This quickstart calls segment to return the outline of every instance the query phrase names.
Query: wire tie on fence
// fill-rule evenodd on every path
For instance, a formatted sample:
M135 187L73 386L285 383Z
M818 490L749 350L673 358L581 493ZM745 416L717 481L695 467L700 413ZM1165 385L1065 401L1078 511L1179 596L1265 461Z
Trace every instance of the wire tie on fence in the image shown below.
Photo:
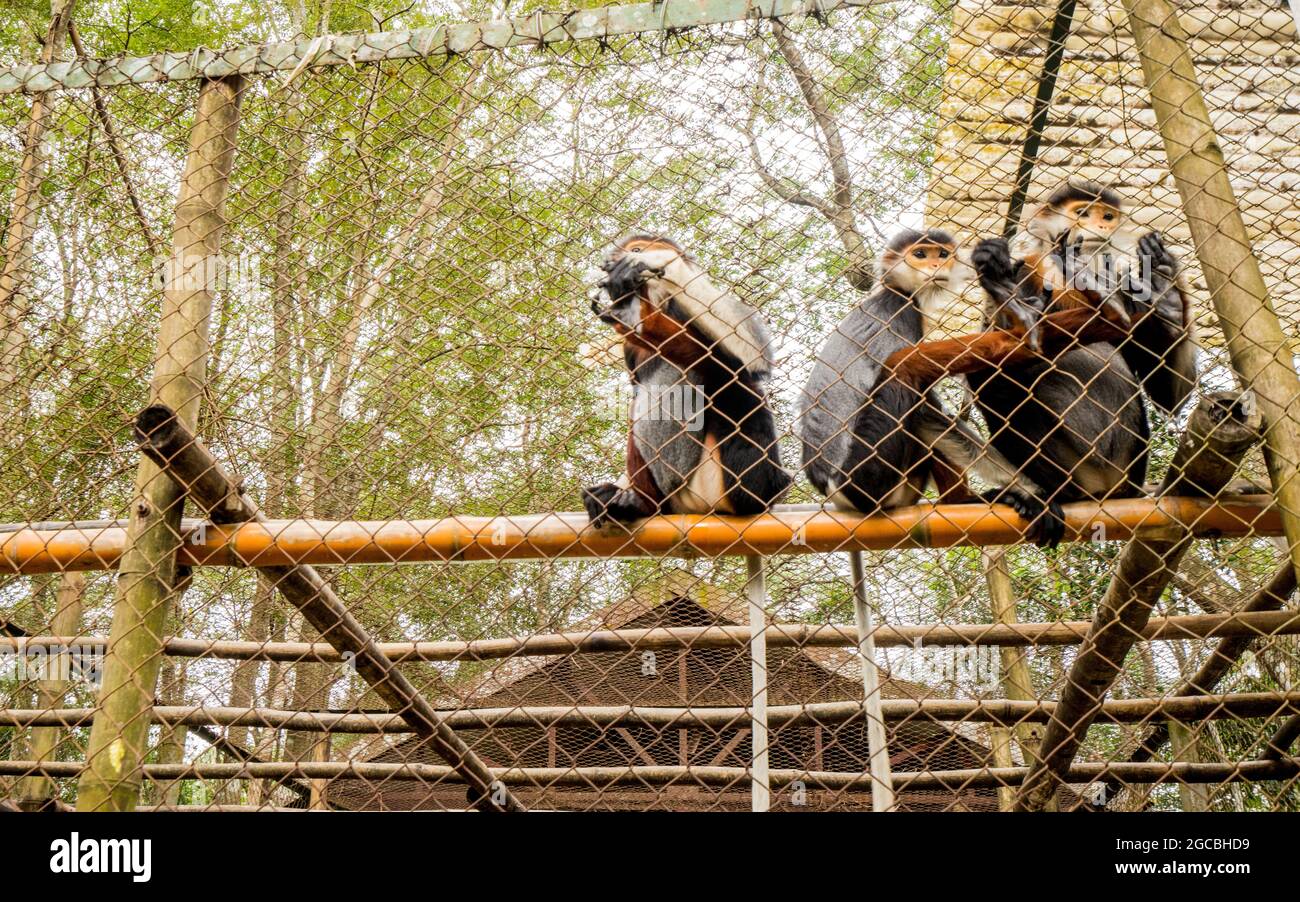
M444 37L444 45L450 54L450 41L446 38L447 32L440 27L420 29L419 36L415 42L416 54L422 58L428 58L432 53L435 38L441 33Z
M282 84L281 88L287 88L305 68L309 66L319 55L328 37L332 45L332 36L319 35L312 41L303 57Z
M192 50L187 61L187 65L196 76L200 73L200 64L199 59L201 52L205 49L201 44Z

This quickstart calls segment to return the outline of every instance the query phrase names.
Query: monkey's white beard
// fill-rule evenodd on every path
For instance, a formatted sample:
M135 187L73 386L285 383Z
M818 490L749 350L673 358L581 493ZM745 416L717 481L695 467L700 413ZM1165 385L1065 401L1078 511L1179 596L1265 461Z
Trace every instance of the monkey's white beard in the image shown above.
M914 296L917 305L926 323L926 333L930 332L933 325L942 321L947 313L957 308L962 302L962 295L967 283L963 282L929 282L918 289Z

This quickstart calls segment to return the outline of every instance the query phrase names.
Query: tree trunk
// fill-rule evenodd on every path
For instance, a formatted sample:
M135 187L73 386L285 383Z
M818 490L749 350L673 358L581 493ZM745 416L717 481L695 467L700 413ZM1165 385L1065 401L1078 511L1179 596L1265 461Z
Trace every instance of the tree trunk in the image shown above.
M80 634L82 618L82 604L86 581L83 573L67 573L62 576L55 604L55 611L50 621L50 634L61 637L74 637ZM38 681L36 688L36 708L43 710L63 709L66 695L71 683L73 659L65 653L47 659L49 678ZM19 805L27 811L44 810L56 796L56 784L47 777L38 775L24 779L19 792ZM58 747L66 732L61 727L38 727L32 729L27 754L34 761L57 760Z
M27 298L33 257L32 243L42 199L41 190L45 173L43 145L50 118L50 93L33 94L16 187L3 242L4 260L0 275L0 414L12 413L17 408L14 394L19 383L21 361L26 342L26 319L30 306ZM75 0L51 0L52 19L46 34L41 60L48 64L57 57L63 46Z
M153 702L162 655L162 639L177 573L176 559L185 494L154 462L143 459L137 471L135 499L130 512L128 548L119 565L118 590L97 715L91 730L87 767L79 783L78 810L132 810L137 803L148 734L148 711ZM195 428L205 383L212 290L203 274L210 269L208 262L219 255L225 222L224 207L238 132L241 77L205 82L199 96L176 213L172 266L174 283L166 286L150 397L171 407L185 424Z
M1265 458L1293 563L1300 576L1300 378L1296 373L1292 347L1270 302L1260 267L1253 250L1193 63L1188 39L1169 0L1123 0L1144 72L1161 136L1198 256L1227 344L1233 367L1252 394L1264 422Z

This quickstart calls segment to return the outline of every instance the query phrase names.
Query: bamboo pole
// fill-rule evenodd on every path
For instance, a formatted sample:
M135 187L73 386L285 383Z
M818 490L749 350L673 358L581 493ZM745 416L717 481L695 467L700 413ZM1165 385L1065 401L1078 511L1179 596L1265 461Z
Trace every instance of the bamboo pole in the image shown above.
M538 657L582 653L614 653L644 650L713 649L746 647L751 635L749 626L728 626L597 630L480 640L376 643L376 647L394 662L481 661L517 657ZM928 646L1056 646L1080 644L1086 636L1091 621L1020 622L1014 626L982 624L877 624L876 647L910 647L920 639ZM1247 640L1300 633L1300 610L1245 610L1233 613L1182 615L1151 619L1138 636L1145 641L1194 640L1221 637ZM239 641L171 638L164 639L164 652L169 655L230 660L256 660L294 662L305 659L327 663L342 663L346 657L327 643ZM855 626L836 624L768 623L768 647L856 647L858 634ZM29 646L74 645L86 650L105 648L107 641L103 636L0 636L0 651L20 651Z
M1032 777L1021 786L1016 809L1042 810L1054 796L1130 649L1193 540L1190 524L1129 542L1120 557L1115 574L1095 614L1092 627L1069 672L1055 715L1046 728L1040 747L1040 757L1032 766ZM1219 392L1205 397L1193 412L1160 491L1164 493L1189 492L1213 496L1229 482L1245 453L1259 441L1258 418L1235 393Z
M184 533L178 561L193 566L238 566L347 565L444 562L462 563L533 559L577 559L802 554L926 547L1005 545L1022 541L1027 524L1007 505L969 504L920 504L869 516L820 509L780 511L754 517L675 515L650 517L627 529L591 529L585 514L563 513L493 517L456 516L438 520L347 521L285 520L202 526ZM1280 535L1281 523L1267 496L1229 496L1216 500L1170 496L1066 504L1067 541L1088 540L1101 528L1113 542L1190 523L1197 536L1229 538ZM116 568L127 544L127 531L115 527L85 529L19 530L0 534L0 571L19 575Z
M1015 593L1006 559L1006 549L1002 548L995 551L985 551L983 556L986 581L990 598L991 612L994 622L1016 629L1018 625ZM1010 699L1031 700L1035 698L1027 653L1010 646L1004 646L1001 651L1003 693ZM1021 722L1012 729L1026 765L1037 760L1042 736L1042 727L1032 722ZM999 790L1003 811L1014 807L1014 797L1009 787ZM1010 758L1009 745L1005 755ZM993 751L998 754L998 746Z
M430 747L462 775L471 787L471 801L477 809L492 811L523 810L517 799L503 785L491 778L485 764L443 720L408 678L378 648L373 639L314 568L308 566L260 567L278 589L331 646L348 656L350 666L373 688L378 696L411 725L415 733L428 741ZM137 418L135 434L143 454L186 488L187 495L219 522L254 522L265 519L257 505L243 493L239 483L230 477L198 438L167 406L160 404L145 409Z
M754 710L740 707L595 706L573 705L450 709L437 712L451 728L470 730L522 727L544 729L559 727L737 730L749 727ZM319 733L410 734L413 728L396 712L347 713L274 709L190 706L155 706L149 715L152 723L196 728L254 726L277 730L301 730ZM1115 724L1141 724L1168 719L1195 720L1271 718L1300 711L1300 691L1221 694L1104 701L1098 710L1098 721ZM986 723L1008 727L1021 722L1042 723L1052 719L1058 703L1007 699L884 699L879 711L883 722L957 722ZM867 717L859 700L767 706L769 727L812 726L856 722ZM0 709L0 726L73 728L91 723L95 709ZM234 759L260 763L247 753Z
M137 473L134 501L119 570L117 597L100 697L100 712L91 731L87 769L78 788L77 810L132 810L138 800L139 766L145 756L148 728L147 712L153 701L161 658L161 641L176 571L184 493L155 463L142 458ZM205 82L200 92L177 204L172 249L172 276L165 288L150 397L171 407L187 424L196 425L206 376L209 327L213 292L207 276L214 268L209 263L220 256L225 221L224 207L239 129L243 80L236 76L226 80Z
M463 784L463 776L448 765L343 761L338 762L275 762L260 764L219 763L151 764L142 767L145 778L157 781L301 778L330 780L355 779L371 781L412 780L429 783ZM750 769L734 767L633 766L536 768L490 768L494 780L506 785L538 788L575 787L594 793L616 786L695 785L742 791L750 778ZM1155 762L1083 763L1073 765L1065 776L1071 782L1092 782L1110 776L1127 781L1155 783L1166 782L1222 783L1240 781L1293 779L1300 775L1300 758L1286 757L1275 760L1254 760L1224 763ZM944 790L952 792L1019 784L1027 777L1027 767L894 772L895 790ZM811 788L868 792L873 782L870 774L784 769L770 771L772 786L780 788L799 780ZM43 769L47 776L57 779L76 777L84 766L78 762L48 762ZM28 774L36 761L0 761L0 775Z
M46 655L45 662L51 676L37 682L37 708L48 711L62 709L71 681L66 677L72 674L73 660L64 645L50 647L50 651L58 650L58 654ZM73 635L80 630L82 617L82 603L87 577L78 573L69 573L62 576L56 598L55 612L51 621L52 628L57 632ZM42 810L55 798L55 787L52 781L38 775L25 780L20 789L19 805L25 810ZM58 726L33 728L30 743L32 757L38 761L53 760L65 730Z
M857 648L864 693L863 707L867 721L869 769L872 779L872 811L885 812L893 808L895 800L888 745L880 686L880 675L876 662L876 632L866 596L865 573L860 550L849 553L857 633Z
M50 97L42 92L32 97L17 180L3 238L3 264L0 268L0 412L13 401L12 392L18 380L22 353L26 340L24 320L29 309L25 296L30 290L31 264L34 257L32 244L42 199L41 189L45 173L43 146L50 116ZM49 65L61 51L76 0L51 0L52 17L45 36L42 51L42 64Z
M1252 247L1193 63L1186 34L1169 0L1123 0L1139 55L1168 160L1181 199L1196 250L1226 340L1231 360L1245 387L1251 391L1264 423L1265 458L1293 564L1300 574L1300 378L1296 373L1292 347L1270 302L1260 267Z
M750 631L749 649L751 664L752 698L750 716L751 738L751 811L765 812L770 809L768 714L768 669L766 647L766 614L767 598L762 557L748 555L746 559L747 571L746 593Z

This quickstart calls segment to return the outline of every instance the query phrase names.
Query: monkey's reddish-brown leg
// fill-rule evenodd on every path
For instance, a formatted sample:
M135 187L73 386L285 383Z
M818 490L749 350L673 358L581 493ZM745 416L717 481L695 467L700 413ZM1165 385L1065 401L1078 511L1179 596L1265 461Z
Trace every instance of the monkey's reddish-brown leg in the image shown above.
M636 443L630 424L626 456L626 469L631 486L647 503L657 509L664 502L664 496L655 481L647 463Z
M923 342L895 351L885 362L885 368L897 379L918 388L925 388L947 375L957 375L1055 357L1077 345L1122 339L1128 332L1125 328L1094 309L1079 307L1050 314L1040 319L1041 349L1036 350L1027 344L1022 333L1001 329L995 329L955 338Z
M966 503L976 500L976 496L968 488L964 474L961 470L936 453L934 459L931 474L938 496L939 503L951 504Z

